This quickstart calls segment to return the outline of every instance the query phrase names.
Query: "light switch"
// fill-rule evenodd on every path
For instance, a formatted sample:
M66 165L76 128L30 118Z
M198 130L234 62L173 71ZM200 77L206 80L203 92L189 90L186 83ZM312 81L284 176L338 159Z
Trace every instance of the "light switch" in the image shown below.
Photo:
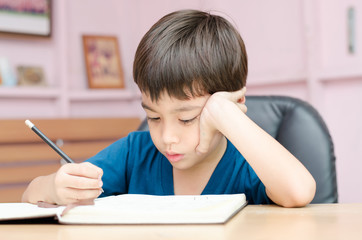
M355 22L356 18L355 13L355 8L353 7L349 7L347 11L348 31L348 51L350 54L354 54L356 50L355 31Z

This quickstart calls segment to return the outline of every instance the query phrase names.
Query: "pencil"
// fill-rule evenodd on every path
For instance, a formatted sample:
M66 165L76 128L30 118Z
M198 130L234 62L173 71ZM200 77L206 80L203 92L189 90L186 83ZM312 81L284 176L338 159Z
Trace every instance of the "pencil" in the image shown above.
M46 136L29 120L26 120L25 123L28 127L32 130L46 143L54 150L68 163L74 163L74 161L66 154L55 144Z
M46 143L54 150L68 163L74 163L74 161L66 154L55 144L45 135L29 120L26 120L25 123L28 127L32 130ZM104 192L103 188L101 188L101 192L103 193Z

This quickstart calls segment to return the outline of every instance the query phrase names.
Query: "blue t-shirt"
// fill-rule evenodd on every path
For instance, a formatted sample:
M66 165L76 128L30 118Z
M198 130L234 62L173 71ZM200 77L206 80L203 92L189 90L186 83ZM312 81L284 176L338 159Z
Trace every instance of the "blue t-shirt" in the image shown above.
M174 195L173 178L172 166L164 155L160 153L154 145L151 138L150 134L147 130L146 132L132 132L128 136L117 141L94 156L87 160L103 169L104 173L102 179L104 192L101 197L105 196L123 194L127 193L134 194L169 195ZM215 169L202 194L230 194L245 193L247 199L249 204L266 204L270 203L265 191L265 187L249 164L232 143L228 141L226 150L222 158Z

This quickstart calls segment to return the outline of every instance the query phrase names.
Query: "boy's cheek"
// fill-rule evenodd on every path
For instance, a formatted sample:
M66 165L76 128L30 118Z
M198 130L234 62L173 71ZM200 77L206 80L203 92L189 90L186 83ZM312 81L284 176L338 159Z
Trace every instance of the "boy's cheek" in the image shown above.
M199 144L200 138L200 122L199 118L196 125L195 123L195 127L192 129L192 133L189 134L192 135L192 139L189 139L197 145Z

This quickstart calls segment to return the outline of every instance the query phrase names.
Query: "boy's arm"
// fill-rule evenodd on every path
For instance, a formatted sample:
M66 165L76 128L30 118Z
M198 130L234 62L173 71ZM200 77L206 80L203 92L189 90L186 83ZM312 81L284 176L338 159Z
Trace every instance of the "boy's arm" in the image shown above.
M101 193L101 189L102 183L101 178L103 173L101 169L90 163L82 163L80 164L65 164L55 173L45 176L41 176L36 178L29 184L22 197L23 202L37 203L39 201L63 205L80 201L97 198Z
M306 168L287 150L283 146L246 116L242 110L245 99L244 97L245 89L233 93L223 92L216 93L211 96L205 106L201 115L200 122L200 144L197 150L202 153L207 151L209 142L215 131L219 131L232 142L249 163L265 186L268 197L274 202L279 205L287 207L292 207L305 206L313 199L315 192L316 184L314 179Z

